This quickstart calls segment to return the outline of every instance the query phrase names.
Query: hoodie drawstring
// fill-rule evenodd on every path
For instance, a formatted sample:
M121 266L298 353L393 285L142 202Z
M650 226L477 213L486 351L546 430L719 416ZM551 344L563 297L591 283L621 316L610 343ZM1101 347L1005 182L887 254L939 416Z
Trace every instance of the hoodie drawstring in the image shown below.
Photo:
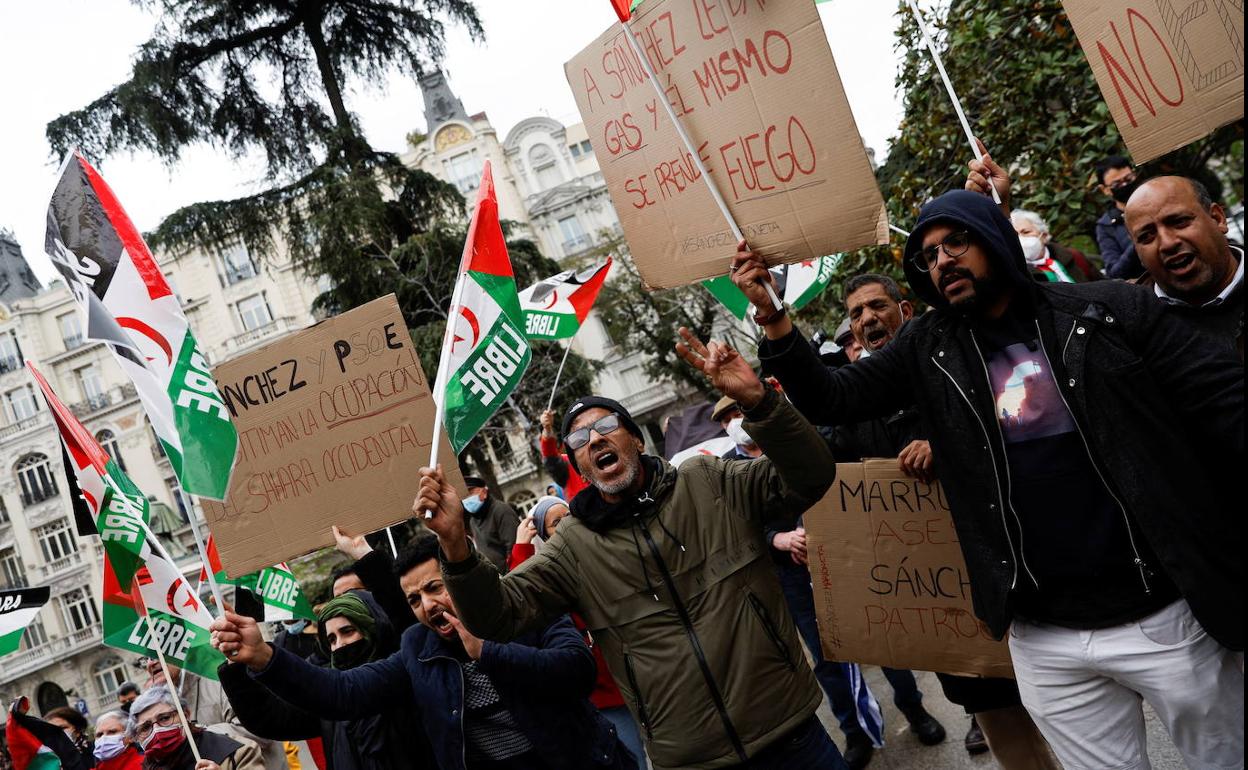
M655 601L659 601L656 591L648 573L644 557L641 550L637 536L637 530L640 513L634 513L634 521L630 529L641 568L646 581L647 589L652 595Z

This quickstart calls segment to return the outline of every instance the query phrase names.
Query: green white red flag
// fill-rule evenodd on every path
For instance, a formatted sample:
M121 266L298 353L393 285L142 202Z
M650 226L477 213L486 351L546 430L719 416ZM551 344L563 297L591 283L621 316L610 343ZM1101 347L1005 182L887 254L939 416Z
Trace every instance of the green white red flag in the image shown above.
M570 338L575 335L589 313L606 279L613 260L609 257L604 263L581 270L568 270L534 284L520 293L519 298L525 321L525 332L529 339L555 340Z
M8 752L14 770L86 770L88 766L65 732L60 727L29 715L30 702L26 696L21 696L10 705L5 728L5 735Z
M38 384L53 415L83 498L96 515L96 525L105 551L103 597L103 640L106 645L150 656L160 640L166 657L177 665L199 675L217 679L216 669L225 657L210 646L209 628L213 617L150 528L149 501L63 403L33 364L26 365Z
M21 588L8 590L0 590L0 656L4 656L17 650L25 630L35 618L39 611L49 601L50 587Z
M829 286L839 259L837 255L771 268L771 272L776 279L783 301L794 311L801 309ZM727 275L702 281L703 286L733 315L740 320L744 320L750 310L750 302Z
M486 162L453 296L435 389L448 438L455 452L460 452L519 384L532 356L524 330L525 326L514 277L499 219L497 202L490 163Z
M611 0L612 7L622 24L630 20L632 12L641 4L642 0Z
M139 397L184 491L218 500L225 498L238 441L230 416L180 306L180 302L139 233L104 180L76 149L66 157L48 208L45 250L73 293L85 319L86 338L106 343L135 385Z
M200 583L207 581L209 566L218 584L229 584L249 590L260 599L264 607L264 621L282 621L297 618L315 619L315 612L289 566L283 563L237 578L230 578L222 566L214 538L210 535L207 543L208 567L201 568Z

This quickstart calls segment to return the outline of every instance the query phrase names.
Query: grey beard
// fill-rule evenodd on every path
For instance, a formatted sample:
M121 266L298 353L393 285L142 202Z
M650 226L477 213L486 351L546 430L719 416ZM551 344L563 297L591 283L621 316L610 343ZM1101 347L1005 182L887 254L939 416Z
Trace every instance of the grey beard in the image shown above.
M628 473L617 481L609 484L601 481L598 478L591 476L590 480L593 485L601 492L612 495L620 494L630 488L636 481L639 470L639 463L634 460L629 469Z

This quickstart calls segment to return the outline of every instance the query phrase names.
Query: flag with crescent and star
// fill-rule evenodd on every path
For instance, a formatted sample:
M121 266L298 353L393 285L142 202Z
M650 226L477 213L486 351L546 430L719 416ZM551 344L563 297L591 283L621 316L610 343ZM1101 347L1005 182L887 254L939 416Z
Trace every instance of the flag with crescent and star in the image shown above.
M103 589L103 640L106 645L146 655L152 654L159 640L168 660L196 674L214 679L224 656L211 647L209 627L213 619L191 583L185 577L150 528L150 502L63 403L31 362L26 365L38 384L56 422L63 443L84 501L96 515L96 526L105 551Z
M232 421L176 296L139 233L102 177L76 149L67 154L48 208L45 251L72 292L83 315L87 339L105 343L132 381L183 490L220 501L225 498L238 441Z
M556 340L574 337L589 313L604 283L613 261L609 256L604 263L579 270L567 270L537 283L520 293L519 297L525 320L525 332L529 339Z
M316 616L297 579L288 565L284 562L238 578L231 578L223 568L213 535L209 535L206 548L208 564L201 568L199 579L201 586L207 582L210 567L215 580L222 585L228 584L251 591L261 602L263 609L263 621L268 622L284 621L299 618L315 620Z
M448 438L455 452L460 452L519 384L532 356L513 272L500 222L491 166L486 162L469 229L448 323L453 325L447 340L449 347L442 357L445 364L437 374L442 390L441 406Z
M772 274L777 280L778 293L789 308L794 311L799 310L826 289L830 283L840 256L834 255L792 264L781 265L770 269ZM702 281L703 286L736 318L743 320L750 311L750 301L732 282L728 275Z

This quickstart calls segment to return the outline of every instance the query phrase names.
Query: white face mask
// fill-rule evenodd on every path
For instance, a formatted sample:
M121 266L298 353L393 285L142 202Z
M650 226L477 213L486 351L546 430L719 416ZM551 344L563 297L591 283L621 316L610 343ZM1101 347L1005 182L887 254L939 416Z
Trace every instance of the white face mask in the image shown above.
M1036 236L1019 236L1019 240L1025 257L1028 262L1033 263L1039 262L1043 260L1045 253L1045 245L1042 239Z
M755 442L747 431L743 427L743 418L739 417L730 421L725 430L730 438L740 447L754 446Z

